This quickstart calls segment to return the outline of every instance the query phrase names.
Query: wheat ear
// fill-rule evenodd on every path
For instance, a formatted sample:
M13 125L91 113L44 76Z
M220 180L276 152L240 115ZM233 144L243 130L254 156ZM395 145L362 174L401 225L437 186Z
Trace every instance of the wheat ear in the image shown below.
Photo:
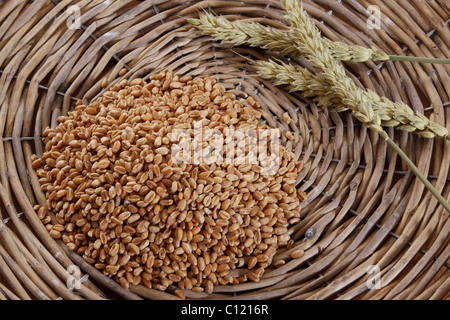
M336 99L330 92L329 88L315 75L305 68L288 64L284 62L273 59L266 61L249 61L255 66L257 75L264 79L269 80L277 86L286 86L291 92L296 91L301 91L305 97L313 98L319 105L326 107L333 107L338 113L350 109L340 99ZM393 103L368 90L367 94L371 100L371 104L374 111L380 116L382 127L393 127L397 129L417 134L423 137L433 138L437 135L445 137L447 130L443 127L432 122L424 116L420 114L415 114L409 106L401 102Z
M315 75L329 90L331 95L333 95L343 103L348 106L356 119L366 126L378 132L384 131L381 125L381 117L373 110L370 100L364 90L358 87L352 79L348 77L343 66L336 61L331 54L329 49L322 39L320 32L303 10L299 8L295 8L295 1L281 1L287 12L287 18L290 23L296 38L296 45L299 51L304 52L305 56L314 68L320 71Z
M197 27L205 35L211 35L221 42L236 45L241 45L246 44L255 47L261 47L267 49L275 48L282 55L288 55L292 56L303 57L302 52L298 52L295 43L295 38L291 32L265 26L261 24L253 22L239 20L233 21L229 21L225 18L208 13L204 13L199 19L188 19L188 22ZM335 59L342 61L357 62L365 62L369 60L378 61L403 61L419 63L450 64L450 59L389 55L380 50L375 47L368 48L357 45L350 45L336 41L334 42L328 39L323 39L329 47Z
M258 47L268 50L277 51L280 56L288 56L300 58L305 56L296 46L295 33L266 26L256 22L239 20L231 21L222 16L217 16L210 13L205 13L200 15L198 19L188 19L188 22L197 28L204 35L208 35L223 43L229 44L234 46L247 45L253 47ZM324 39L332 54L335 59L343 61L358 62L364 62L370 60L388 60L389 56L385 53L375 48L367 48L357 45L350 46L342 42L334 42L328 39Z

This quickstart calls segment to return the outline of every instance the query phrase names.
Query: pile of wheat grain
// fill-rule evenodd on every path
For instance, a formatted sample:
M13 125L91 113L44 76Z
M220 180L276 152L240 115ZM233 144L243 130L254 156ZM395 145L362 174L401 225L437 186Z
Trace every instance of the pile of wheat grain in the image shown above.
M237 284L247 281L259 281L278 248L292 243L288 231L289 225L299 222L301 203L305 198L305 193L297 190L294 184L303 164L295 159L293 153L280 146L272 129L262 123L258 104L252 99L238 99L212 78L179 77L169 72L152 75L148 82L138 79L118 83L89 105L78 105L75 110L60 118L56 129L46 129L43 135L45 151L41 158L34 157L33 166L37 172L48 202L34 208L53 238L62 240L67 247L83 256L85 260L116 280L125 288L139 284L165 291L171 284L178 287L176 294L183 295L182 289L212 292L215 285ZM223 151L221 159L212 149ZM235 151L234 158L229 159L228 151Z

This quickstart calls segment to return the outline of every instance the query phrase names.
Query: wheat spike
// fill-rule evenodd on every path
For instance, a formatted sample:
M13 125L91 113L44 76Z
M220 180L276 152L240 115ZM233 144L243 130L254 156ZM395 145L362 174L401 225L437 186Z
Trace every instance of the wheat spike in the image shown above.
M301 91L305 97L312 98L322 106L327 107L334 107L339 112L345 111L349 109L348 106L344 105L340 100L329 94L329 90L323 85L318 78L305 68L293 66L289 64L271 59L267 61L252 61L252 63L256 68L258 76L271 81L275 86L285 86L292 92L297 91Z
M271 81L274 85L281 86L286 86L291 92L296 91L301 91L305 97L310 97L320 105L324 107L333 107L338 113L349 109L347 105L343 104L341 100L335 98L321 80L315 75L305 68L288 64L281 61L276 61L272 58L267 61L251 61L256 68L257 75L263 78ZM446 130L439 126L431 130L432 124L426 117L420 114L414 114L412 110L404 103L393 103L381 97L369 90L368 94L371 98L371 105L380 118L382 127L394 127L397 129L418 134L424 137L434 137L438 131L441 131L440 136L446 136Z
M299 51L296 45L295 34L290 31L286 31L271 27L265 26L257 22L239 20L231 21L222 16L217 16L210 13L205 13L200 15L199 19L189 19L188 22L195 26L204 35L208 35L223 43L229 44L234 46L247 45L253 47L258 47L268 50L277 51L280 56L288 56L300 58L304 57L303 53ZM367 48L357 45L350 46L342 42L335 42L324 38L325 43L329 48L334 58L341 61L360 62L364 62L370 60L388 60L389 56L375 48Z
M296 1L281 1L287 12L287 18L291 25L296 37L298 50L304 52L306 57L315 69L321 72L315 76L330 90L330 92L344 104L348 106L355 118L368 127L378 132L383 131L381 124L381 117L373 110L369 99L364 90L360 89L351 78L348 77L343 66L336 61L332 56L329 49L323 41L320 32L302 9L295 6Z

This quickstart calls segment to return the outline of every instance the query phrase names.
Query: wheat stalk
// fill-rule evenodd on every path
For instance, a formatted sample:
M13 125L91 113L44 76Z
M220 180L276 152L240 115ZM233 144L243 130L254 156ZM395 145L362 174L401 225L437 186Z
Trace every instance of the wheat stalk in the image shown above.
M303 10L295 6L296 1L281 1L287 13L287 19L290 23L294 34L296 38L296 44L298 51L303 52L305 56L314 68L321 72L316 74L316 78L329 90L330 94L337 98L343 104L348 106L355 118L368 127L377 132L383 131L380 115L375 112L371 106L371 101L365 91L358 87L352 79L348 77L343 66L334 59L328 47L322 39L320 32Z
M205 13L200 15L198 19L188 19L188 22L200 30L202 34L211 36L225 44L236 46L247 45L251 47L259 47L266 50L277 51L280 56L289 56L299 58L303 58L304 54L298 50L294 33L290 31L284 31L276 28L265 26L257 22L239 20L231 21L222 16L217 16L210 13ZM370 60L388 60L389 56L374 47L369 49L362 46L356 45L351 46L341 42L334 42L328 39L323 39L326 43L335 59L343 61L356 62L364 62Z
M222 16L217 16L210 13L200 14L200 18L187 20L205 35L209 35L222 42L235 46L246 45L278 52L279 56L288 56L302 58L306 56L305 51L298 47L295 30L285 31L263 25L259 23L239 20L231 21ZM431 121L421 114L417 114L406 104L402 102L393 102L369 90L365 91L351 84L354 90L355 96L364 97L363 105L369 104L381 121L382 126L394 127L400 130L415 133L423 137L432 138L436 136L449 138L447 129ZM269 76L270 66L279 69L275 75L277 83L289 85L289 81L294 81L296 87L295 91L302 91L309 97L316 96L315 100L323 106L333 105L338 112L350 109L345 104L338 102L330 92L327 83L304 68L290 68L286 65L276 66L274 61L269 61L264 67L264 72L260 72L260 76L264 77L265 72L267 76L266 79L275 79ZM374 48L368 49L361 46L350 46L341 42L334 42L328 39L320 37L323 47L329 49L332 58L336 60L358 62L366 61L370 59L387 60L388 56ZM314 86L316 90L312 93L305 90L301 80L308 82L310 87ZM283 74L287 74L286 81L280 81ZM357 115L362 119L367 120L361 113ZM343 69L339 68L342 74ZM354 107L353 112L357 112ZM293 18L297 17L295 13Z
M367 106L364 99L357 92L354 87L355 85L351 79L347 78L343 66L339 65L331 56L330 52L323 43L321 35L319 30L309 18L304 10L298 4L298 0L282 0L282 4L287 12L287 18L296 34L298 41L298 48L303 51L313 66L322 71L319 76L330 85L330 89L337 97L342 98L342 103L349 105L355 117L359 119L359 114L366 116ZM378 132L383 139L389 144L406 163L413 172L448 212L450 212L450 205L434 187L409 158L388 135L382 128L380 131L376 123L376 116L371 122L367 123L362 122L370 128ZM339 84L333 85L334 81L344 81L347 83L343 86ZM354 104L359 102L363 103L359 109ZM341 91L345 88L350 90L346 92Z
M288 55L303 58L303 53L298 51L295 44L295 37L292 32L280 30L272 27L268 27L258 23L240 20L230 21L221 16L217 16L206 12L197 19L188 19L188 22L197 27L203 34L212 36L217 40L236 46L245 44L254 47L259 47L266 49L279 51L280 55ZM407 56L389 55L381 51L375 47L369 48L357 45L349 45L342 42L334 41L324 38L323 40L328 46L335 59L342 61L357 62L365 62L369 60L378 61L403 61L421 63L450 64L450 59L431 58Z

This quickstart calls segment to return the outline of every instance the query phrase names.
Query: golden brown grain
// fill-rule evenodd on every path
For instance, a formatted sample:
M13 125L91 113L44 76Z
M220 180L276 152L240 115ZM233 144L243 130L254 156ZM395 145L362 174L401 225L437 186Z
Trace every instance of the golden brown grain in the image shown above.
M294 251L291 254L291 258L296 259L300 258L304 255L304 251L300 249L298 249Z
M259 280L270 265L277 249L289 243L288 224L300 222L301 203L306 195L295 188L294 183L303 166L292 153L281 146L282 168L269 174L261 164L218 163L207 158L195 163L195 154L179 163L172 155L173 149L181 141L174 136L175 129L194 131L195 122L202 119L205 124L201 131L211 141L210 129L219 130L223 135L228 128L238 129L253 128L265 131L268 127L260 122L261 113L251 108L260 108L254 99L242 99L229 92L213 78L180 77L169 71L152 75L147 82L141 79L123 80L88 105L78 105L74 111L60 118L57 130L45 129L43 136L45 151L40 160L34 155L32 159L47 199L44 205L35 207L37 214L53 238L63 240L69 250L77 251L88 262L116 281L124 288L140 284L160 290L178 287L173 293L184 300L184 290L212 293L215 285L224 285ZM243 259L249 259L246 268L252 272L232 274ZM251 150L238 142L230 147L243 150L247 155ZM201 150L209 145L205 140L198 143L194 140L192 145ZM56 214L53 223L48 212Z
M251 257L248 262L248 269L253 269L256 265L258 262L257 258L255 257Z

